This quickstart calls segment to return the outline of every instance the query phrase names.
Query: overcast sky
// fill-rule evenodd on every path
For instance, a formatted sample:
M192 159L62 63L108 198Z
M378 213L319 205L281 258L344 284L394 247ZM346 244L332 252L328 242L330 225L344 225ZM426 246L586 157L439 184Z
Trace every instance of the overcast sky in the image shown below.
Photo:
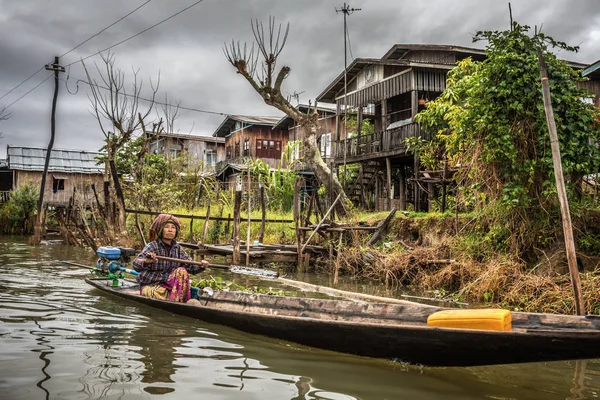
M280 60L293 69L283 88L284 93L303 92L300 99L304 103L316 97L343 69L343 17L334 11L343 5L342 1L307 0L205 0L162 24L112 49L118 66L129 73L135 67L148 88L148 80L161 76L159 98L164 99L165 94L185 107L227 114L281 116L278 111L266 105L243 78L236 74L223 55L223 42L232 40L253 41L249 20L256 18L267 21L270 14L291 25L289 39ZM45 64L60 56L144 3L147 0L0 0L0 98ZM353 7L362 9L347 18L353 57L380 57L395 43L443 44L482 47L480 43L472 44L472 36L477 31L509 28L508 2L493 0L361 0L348 3ZM98 150L102 145L103 136L91 112L87 86L76 82L86 76L79 60L140 32L197 1L195 0L152 0L130 16L61 59L62 66L73 63L61 77L58 100L55 148ZM580 47L579 53L561 55L568 60L590 63L600 59L600 0L511 0L513 18L522 24L543 26L543 30L554 38ZM6 157L6 145L47 146L50 138L50 114L54 84L51 78L8 108L13 117L0 123L0 158ZM211 135L222 120L223 116L183 110L174 130L184 133ZM44 70L0 100L0 106L8 106L45 79L51 72ZM86 60L88 67L101 60L99 56Z

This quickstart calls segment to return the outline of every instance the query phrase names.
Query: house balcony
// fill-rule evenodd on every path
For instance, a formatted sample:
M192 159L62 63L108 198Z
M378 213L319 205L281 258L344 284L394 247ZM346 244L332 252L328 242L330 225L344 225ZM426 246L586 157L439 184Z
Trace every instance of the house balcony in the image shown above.
M411 123L403 126L371 134L362 135L343 140L337 141L335 163L339 165L344 163L344 158L346 163L353 163L378 159L387 157L408 155L405 143L405 139L416 136L426 139L429 136L415 123Z
M11 191L0 191L0 204L1 204L9 201Z

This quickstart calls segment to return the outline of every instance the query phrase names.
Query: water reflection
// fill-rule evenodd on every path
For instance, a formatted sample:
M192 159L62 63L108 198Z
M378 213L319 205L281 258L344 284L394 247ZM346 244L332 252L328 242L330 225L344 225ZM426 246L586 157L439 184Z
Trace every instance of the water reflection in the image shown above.
M43 361L43 365L41 371L44 376L36 385L39 388L46 394L45 398L49 399L50 394L47 389L43 385L43 383L51 378L47 371L48 367L50 364L50 360L47 356L53 353L54 347L50 345L50 341L45 338L42 328L37 321L34 321L39 330L31 330L31 335L38 337L37 341L39 345L46 348L46 350L34 349L33 352L40 352L39 359Z
M588 360L575 360L574 373L573 379L572 381L573 385L570 390L571 396L566 399L570 400L577 400L584 399L585 381L585 374L587 368Z

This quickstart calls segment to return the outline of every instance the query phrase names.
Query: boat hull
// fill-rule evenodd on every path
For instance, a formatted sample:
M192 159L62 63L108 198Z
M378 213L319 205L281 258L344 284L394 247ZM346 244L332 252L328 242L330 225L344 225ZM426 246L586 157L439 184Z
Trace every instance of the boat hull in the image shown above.
M517 323L524 325L509 331L491 331L429 327L426 323L427 316L441 308L422 305L394 305L347 301L325 300L242 294L231 294L222 299L200 298L201 305L184 304L159 300L140 296L138 286L118 287L107 286L105 279L86 279L87 283L106 292L176 314L230 327L250 333L262 335L323 349L362 356L388 359L430 366L467 366L600 358L600 333L598 319L587 320L583 317L562 316L583 329L553 329L545 324L547 314L514 313ZM536 316L541 316L536 322Z

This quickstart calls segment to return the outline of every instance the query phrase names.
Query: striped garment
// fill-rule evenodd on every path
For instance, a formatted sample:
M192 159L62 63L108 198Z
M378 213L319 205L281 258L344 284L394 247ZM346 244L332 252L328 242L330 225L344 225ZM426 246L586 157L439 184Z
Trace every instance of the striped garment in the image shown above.
M160 238L147 244L143 250L132 263L134 270L141 272L137 279L141 287L148 285L166 284L171 273L176 269L180 267L184 268L192 275L196 274L204 270L201 266L183 264L171 261L159 260L152 263L143 264L147 254L151 252L159 256L163 256L185 260L192 260L188 255L174 239L171 246L166 246Z

